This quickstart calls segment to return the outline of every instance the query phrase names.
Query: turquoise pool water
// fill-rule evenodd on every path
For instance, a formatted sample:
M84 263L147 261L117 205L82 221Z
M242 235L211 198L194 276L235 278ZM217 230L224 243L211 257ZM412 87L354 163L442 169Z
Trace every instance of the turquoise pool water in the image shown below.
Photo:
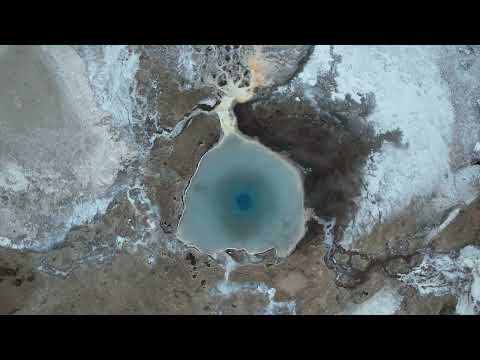
M286 255L303 234L305 223L302 180L295 168L270 150L256 142L233 133L228 135L223 141L204 156L184 196L185 208L177 230L180 239L208 253L230 248L245 249L250 252L259 252L275 247L280 255Z

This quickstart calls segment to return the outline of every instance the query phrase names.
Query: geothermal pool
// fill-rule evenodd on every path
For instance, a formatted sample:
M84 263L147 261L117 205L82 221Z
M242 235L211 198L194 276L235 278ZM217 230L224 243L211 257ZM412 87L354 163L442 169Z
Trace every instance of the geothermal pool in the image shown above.
M204 155L185 193L184 199L185 207L178 228L177 236L183 241L211 254L224 249L244 249L251 253L258 253L275 247L279 256L287 256L304 233L305 229L304 194L302 180L296 168L280 156L259 143L240 134L233 132L226 135L218 145Z

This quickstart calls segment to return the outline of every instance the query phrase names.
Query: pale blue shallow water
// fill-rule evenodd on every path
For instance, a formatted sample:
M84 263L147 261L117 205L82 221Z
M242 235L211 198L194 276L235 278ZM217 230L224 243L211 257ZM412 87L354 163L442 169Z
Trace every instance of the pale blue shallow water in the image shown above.
M289 250L303 233L304 221L303 186L300 177L289 164L258 143L249 141L235 134L231 134L218 146L209 151L203 158L195 175L192 179L184 198L185 208L178 230L179 238L192 244L204 251L212 253L216 250L231 248L245 249L251 252L263 251L273 247L281 254Z

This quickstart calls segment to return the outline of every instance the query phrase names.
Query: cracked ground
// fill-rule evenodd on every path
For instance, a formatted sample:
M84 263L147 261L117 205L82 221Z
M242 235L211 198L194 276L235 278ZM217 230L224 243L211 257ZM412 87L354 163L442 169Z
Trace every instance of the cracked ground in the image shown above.
M480 46L309 46L305 45L59 46L9 46L0 46L0 314L387 314L480 314ZM279 258L274 248L255 255L241 249L222 249L210 255L177 239L177 228L184 209L184 194L203 156L223 139L222 105L234 84L240 95L230 110L239 132L259 142L296 166L302 174L307 231L288 256ZM252 90L250 97L242 97L247 88Z

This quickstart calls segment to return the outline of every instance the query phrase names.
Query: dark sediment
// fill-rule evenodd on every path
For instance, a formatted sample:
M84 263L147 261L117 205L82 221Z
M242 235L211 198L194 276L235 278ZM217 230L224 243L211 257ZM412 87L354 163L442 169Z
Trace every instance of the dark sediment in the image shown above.
M398 144L401 139L401 133L397 132L382 134L377 136L365 120L369 113L364 103L360 104L348 98L343 101L329 101L315 107L308 102L296 101L291 97L273 95L271 97L236 105L234 109L238 122L239 130L246 135L256 138L263 144L273 150L286 155L305 170L305 207L314 209L317 215L326 219L337 218L337 228L341 229L352 217L356 209L354 199L361 194L362 187L362 171L370 154L380 149L383 142L388 141ZM321 227L316 227L316 232L320 231Z

